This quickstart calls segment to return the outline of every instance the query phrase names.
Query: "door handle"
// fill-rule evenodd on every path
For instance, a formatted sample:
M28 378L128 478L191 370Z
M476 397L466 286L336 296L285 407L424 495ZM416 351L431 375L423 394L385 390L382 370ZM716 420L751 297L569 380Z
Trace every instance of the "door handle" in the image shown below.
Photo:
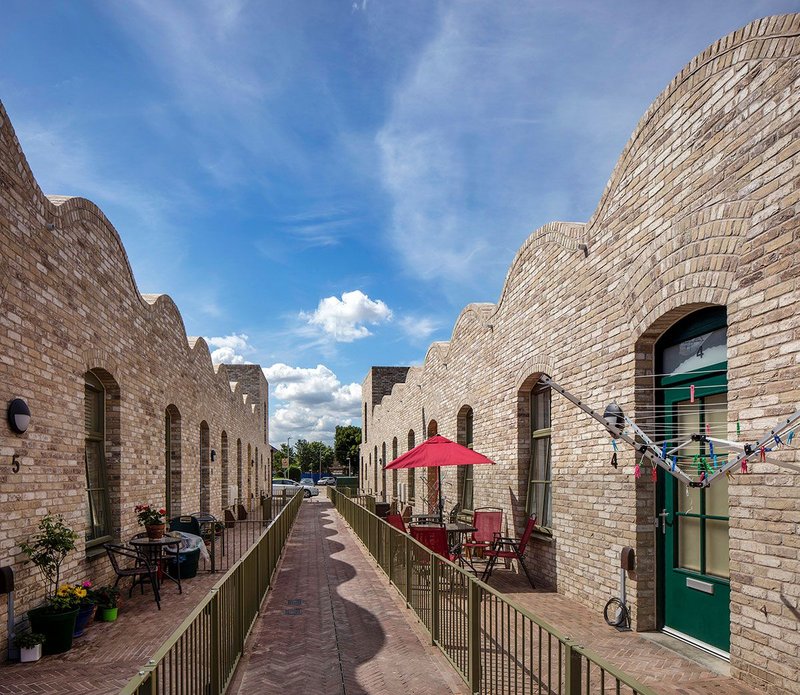
M657 514L655 522L656 529L659 525L661 526L662 534L666 536L667 517L669 517L669 513L666 509L662 509L661 513Z

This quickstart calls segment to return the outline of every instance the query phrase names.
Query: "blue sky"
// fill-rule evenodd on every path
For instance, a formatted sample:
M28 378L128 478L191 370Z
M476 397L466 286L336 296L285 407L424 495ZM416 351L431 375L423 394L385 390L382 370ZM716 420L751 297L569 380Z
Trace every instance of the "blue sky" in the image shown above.
M472 301L495 301L515 252L533 230L551 220L584 221L591 216L620 152L647 106L692 57L722 36L757 17L800 10L798 2L728 0L591 2L380 0L149 1L107 2L4 0L0 32L0 94L37 178L47 194L80 195L97 203L116 226L127 249L141 292L168 292L181 309L189 334L209 338L217 361L252 361L263 365L271 384L272 442L291 436L330 440L335 423L359 422L360 383L370 365L419 364L431 340L447 340L462 306Z

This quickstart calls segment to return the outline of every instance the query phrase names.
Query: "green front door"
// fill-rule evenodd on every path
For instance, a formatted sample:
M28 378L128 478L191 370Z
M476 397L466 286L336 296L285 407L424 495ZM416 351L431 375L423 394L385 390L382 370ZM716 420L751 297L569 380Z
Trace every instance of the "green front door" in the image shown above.
M728 653L730 644L730 616L728 480L721 476L708 488L690 488L669 475L663 475L659 498L660 592L660 607L663 626ZM682 333L672 333L671 347L663 346L674 357L682 350L684 359L663 359L659 387L663 431L670 448L696 433L728 440L726 362L717 361L724 349L724 326L711 329L707 320L688 324ZM697 441L681 450L676 462L696 480L704 463L711 467L723 465L727 460L727 448Z

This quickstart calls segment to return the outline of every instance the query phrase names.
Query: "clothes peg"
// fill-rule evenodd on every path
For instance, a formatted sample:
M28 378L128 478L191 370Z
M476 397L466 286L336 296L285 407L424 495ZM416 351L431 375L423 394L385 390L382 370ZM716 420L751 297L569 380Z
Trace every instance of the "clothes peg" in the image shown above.
M666 440L665 440L662 445L662 449L661 458L666 461L667 453L667 444Z
M736 429L737 437L740 437L741 435L741 426L739 421L737 419L736 425Z
M741 465L741 473L746 474L748 473L748 469L747 460L746 458L742 460Z
M691 385L690 388L690 403L694 403L695 401L695 385Z
M761 445L760 450L760 460L763 462L767 461L766 460L766 454L765 447Z
M657 480L657 467L654 465L651 470L652 470L651 475L651 480L654 482L658 481Z
M636 462L634 470L634 475L637 480L641 477L641 471L640 464Z
M779 435L778 434L774 434L774 442L776 446L779 446L783 444L783 443Z
M671 471L675 471L677 467L677 455L672 455Z
M794 437L794 430L791 430L788 435L787 440L787 444L791 445L792 442Z
M618 450L618 446L616 440L612 439L611 441L614 452L617 452Z
M709 423L706 423L705 426L705 432L706 436L710 436L711 432Z

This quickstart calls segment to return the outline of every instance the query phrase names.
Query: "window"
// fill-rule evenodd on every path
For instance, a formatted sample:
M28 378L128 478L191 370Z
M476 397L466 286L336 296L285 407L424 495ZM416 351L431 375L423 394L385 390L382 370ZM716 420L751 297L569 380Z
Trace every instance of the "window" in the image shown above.
M407 488L407 495L409 500L415 500L415 469L411 468L408 469ZM407 449L409 451L415 447L415 434L413 430L409 430L408 434Z
M474 509L473 494L473 466L458 466L459 498L459 502L461 509L470 511ZM457 437L458 443L471 449L473 448L473 409L469 406L464 406L459 412L457 419Z
M533 388L530 393L531 441L526 510L527 514L535 514L538 525L547 528L551 526L551 440L550 388L542 385Z
M87 514L86 537L87 545L97 545L111 538L112 534L111 509L107 478L106 447L106 389L100 380L91 371L85 374L85 467L87 498Z

